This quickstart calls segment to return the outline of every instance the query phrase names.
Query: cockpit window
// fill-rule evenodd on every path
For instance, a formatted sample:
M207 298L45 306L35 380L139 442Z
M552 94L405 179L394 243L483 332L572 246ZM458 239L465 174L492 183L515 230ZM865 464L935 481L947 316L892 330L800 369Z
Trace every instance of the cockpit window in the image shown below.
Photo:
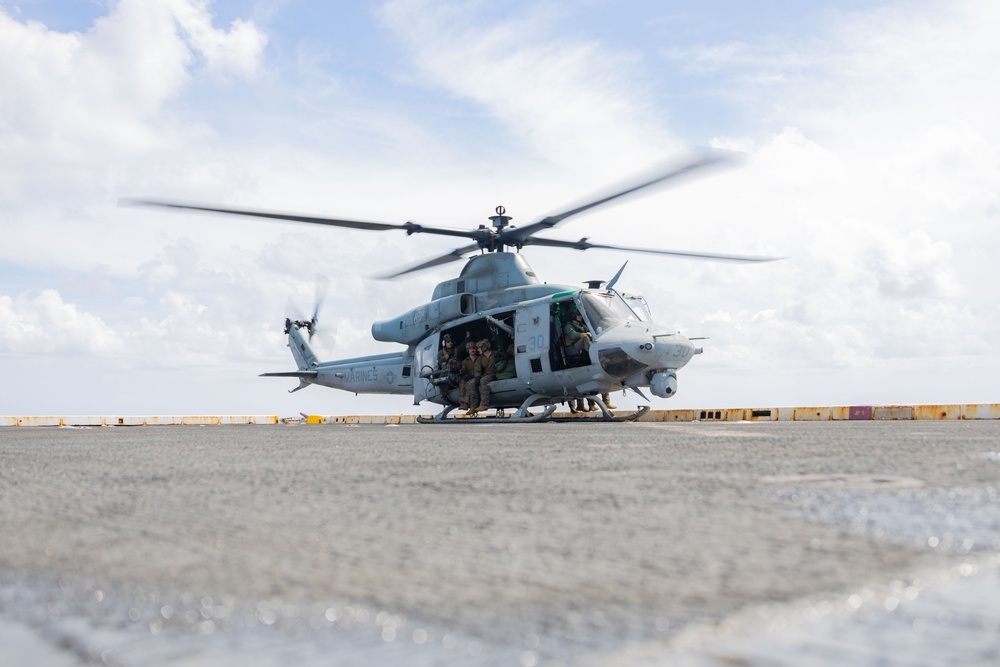
M635 295L623 293L621 295L625 302L642 322L652 322L652 316L647 301L640 295Z
M581 293L580 300L584 308L585 315L596 336L604 331L625 321L637 322L639 318L625 302L620 295L613 291L603 292L588 292Z

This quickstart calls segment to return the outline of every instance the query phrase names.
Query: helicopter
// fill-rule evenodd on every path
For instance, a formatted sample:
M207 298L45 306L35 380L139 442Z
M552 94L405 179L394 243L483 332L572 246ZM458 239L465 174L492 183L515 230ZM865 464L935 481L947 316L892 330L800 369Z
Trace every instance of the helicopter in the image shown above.
M627 263L608 281L588 281L586 288L542 282L520 252L526 245L579 250L604 249L729 262L769 262L783 258L641 248L548 238L538 235L584 212L736 160L731 152L705 149L682 161L658 168L600 195L523 226L513 226L504 206L497 206L489 224L467 229L427 226L415 222L387 223L154 199L121 199L118 204L269 219L371 231L403 231L408 236L420 233L469 239L471 243L380 278L394 278L469 258L458 276L438 283L430 301L391 318L373 323L370 330L375 341L404 345L405 350L334 361L321 361L310 344L318 326L319 296L311 319L285 319L284 330L297 370L262 373L262 377L293 378L300 382L291 392L317 385L359 393L411 395L415 406L427 401L443 407L436 415L417 418L421 422L454 423L473 416L477 422L532 422L566 419L552 416L559 404L587 401L600 420L617 421L634 420L650 409L648 405L626 414L615 414L608 398L610 391L631 390L648 402L644 389L665 400L678 393L678 371L704 350L682 334L655 323L645 298L615 289ZM465 408L460 390L463 381L454 364L439 361L447 340L456 345L457 358L465 351L465 341L484 343L495 358L495 379L481 384L487 405ZM571 321L578 327L582 321L589 344L575 346L568 336ZM492 418L478 413L495 409ZM469 412L452 415L460 406Z

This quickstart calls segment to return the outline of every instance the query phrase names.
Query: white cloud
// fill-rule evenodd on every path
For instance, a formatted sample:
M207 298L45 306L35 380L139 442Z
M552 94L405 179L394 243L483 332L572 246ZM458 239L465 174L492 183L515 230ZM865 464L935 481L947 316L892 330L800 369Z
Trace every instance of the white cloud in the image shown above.
M0 352L41 356L87 355L108 356L121 352L124 348L122 338L103 322L99 316L82 311L74 304L65 303L56 290L46 289L36 294L24 294L14 297L0 294Z
M476 3L433 3L422 0L395 0L384 5L381 17L410 51L416 69L431 85L443 87L453 95L478 104L537 154L564 168L587 164L591 171L620 174L658 159L678 144L664 129L643 97L641 77L629 74L638 63L638 54L611 50L598 42L558 37L558 17L544 6L505 19L485 18Z
M0 84L0 151L6 156L0 167L0 202L12 207L65 193L103 193L117 170L117 160L172 148L205 134L204 126L180 122L165 112L165 105L189 85L196 56L203 57L209 72L249 76L259 67L266 38L252 23L236 21L228 31L213 28L206 3L198 0L120 0L85 33L59 33L36 22L18 22L0 8Z
M864 376L892 362L913 369L935 367L928 373L972 372L967 383L987 399L988 371L974 377L977 363L990 368L998 351L1000 320L982 290L996 284L994 260L1000 246L1000 131L994 120L1000 113L1000 92L986 63L1000 61L1000 45L994 35L1000 12L994 2L897 2L877 10L843 15L827 33L741 46L739 50L703 44L696 53L673 54L703 64L711 53L716 70L730 77L724 87L746 115L766 121L747 126L748 135L726 135L720 144L750 148L755 160L732 184L728 205L717 205L719 219L741 221L745 238L766 237L792 259L765 271L744 270L747 280L730 295L714 291L704 300L722 308L704 323L727 337L706 364L779 368L801 364L850 368Z
M175 0L171 3L174 16L188 38L192 48L204 57L207 67L211 72L221 75L233 74L243 77L251 77L258 71L263 50L267 42L267 37L250 21L235 19L231 24L229 32L214 28L212 24L213 17L209 11L210 2L206 0Z

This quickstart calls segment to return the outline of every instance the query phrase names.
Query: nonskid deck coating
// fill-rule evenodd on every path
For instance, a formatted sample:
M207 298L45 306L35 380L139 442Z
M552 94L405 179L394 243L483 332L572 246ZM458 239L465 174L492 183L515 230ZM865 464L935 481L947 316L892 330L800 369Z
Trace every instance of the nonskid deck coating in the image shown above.
M989 590L1000 549L997 503L1000 427L996 421L641 424L564 429L549 425L307 429L266 426L249 429L11 429L0 440L4 543L0 544L1 617L46 648L68 646L78 653L109 650L126 664L168 664L183 653L219 664L328 664L330 658L386 664L668 664L680 654L710 665L723 637L767 620L797 627L793 645L779 644L791 660L811 655L810 632L830 651L828 631L790 621L819 615L861 620L861 611L881 608L886 614L861 623L870 638L885 624L900 642L914 642L893 624L894 610L917 609L934 589L935 577L967 572ZM961 587L955 610L966 614L954 650L996 651L995 613L985 604L968 611L969 593ZM877 646L859 656L844 647L810 664L883 664ZM726 660L774 651L766 646L733 648ZM872 489L872 483L887 479L916 480L902 488ZM939 626L944 602L928 612Z

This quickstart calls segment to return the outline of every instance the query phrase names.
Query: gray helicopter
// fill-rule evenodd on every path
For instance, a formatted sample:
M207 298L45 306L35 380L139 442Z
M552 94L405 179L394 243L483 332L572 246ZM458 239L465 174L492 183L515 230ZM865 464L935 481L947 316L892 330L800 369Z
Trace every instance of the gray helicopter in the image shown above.
M654 322L644 298L616 290L624 265L609 282L591 281L586 288L541 282L519 251L527 245L579 250L606 249L732 262L768 262L782 258L652 249L552 239L537 235L585 211L733 161L732 153L705 150L684 162L661 168L578 205L523 226L514 226L502 205L489 218L492 224L469 230L425 226L411 221L401 224L342 219L148 199L122 199L119 205L136 205L272 219L373 231L403 231L408 235L423 233L470 239L471 243L381 278L393 278L463 259L473 252L458 277L438 283L429 302L389 319L371 325L374 340L405 345L402 351L335 361L320 361L310 344L316 331L320 297L310 320L285 319L285 334L298 369L261 375L299 379L294 392L313 384L359 393L409 395L417 406L425 400L444 407L436 416L420 420L444 424L478 414L476 421L549 421L559 404L568 403L571 409L600 411L599 418L617 421L635 419L650 408L616 415L609 403L609 392L630 389L647 401L643 388L664 400L677 394L677 372L703 350L686 337ZM467 341L485 342L496 379L470 377L461 369ZM477 395L489 396L482 405L469 406L466 415L449 416L464 403L463 382L476 382ZM495 409L492 418L482 413Z

